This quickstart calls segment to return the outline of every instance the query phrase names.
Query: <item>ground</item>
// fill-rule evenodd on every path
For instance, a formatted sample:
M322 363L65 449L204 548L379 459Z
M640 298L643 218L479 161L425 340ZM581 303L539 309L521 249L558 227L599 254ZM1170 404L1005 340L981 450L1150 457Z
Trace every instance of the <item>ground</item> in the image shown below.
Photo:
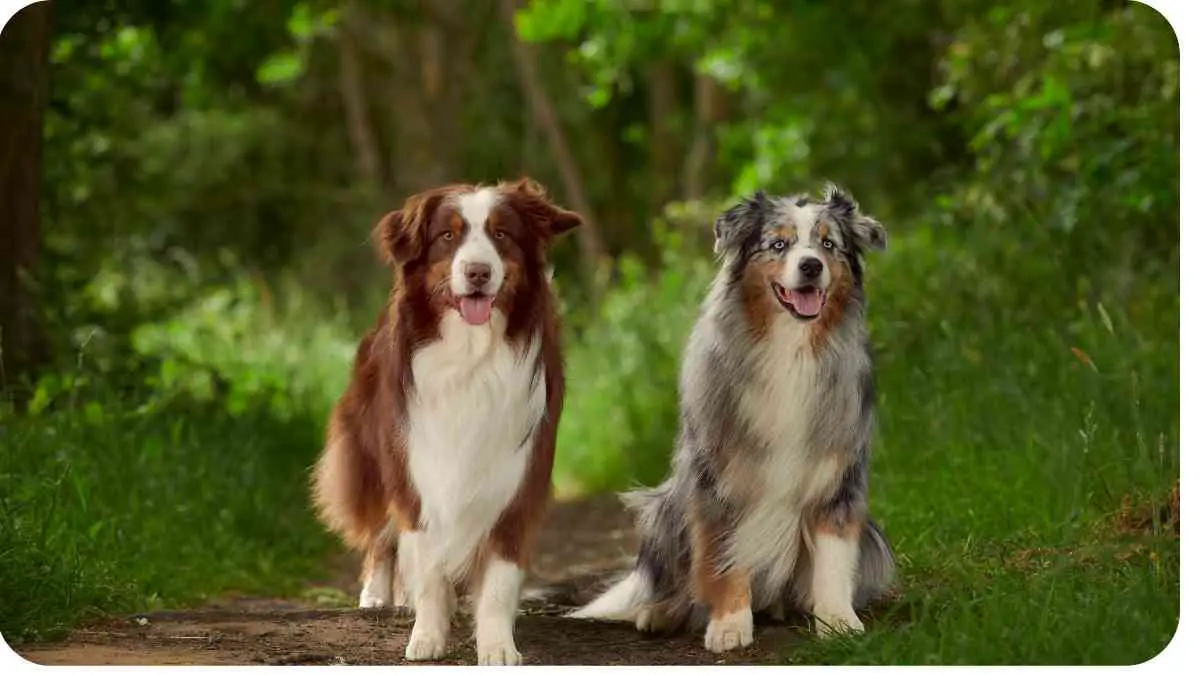
M290 599L227 598L203 607L114 618L80 628L60 643L22 645L18 650L27 660L46 665L100 665L366 664L389 665L404 664L403 653L413 619L394 610L361 610L346 606L356 596L356 559L346 555L335 564L332 576L315 584L303 597ZM713 655L704 650L702 635L645 636L628 626L565 619L560 615L577 605L614 573L628 566L637 547L631 519L613 497L554 504L543 530L516 630L516 641L527 664L601 665L606 664L659 664L773 663L793 645L815 638L808 629L786 622L762 622L756 629L756 644L733 655ZM475 660L469 617L461 614L455 624L450 651L443 663L470 664Z

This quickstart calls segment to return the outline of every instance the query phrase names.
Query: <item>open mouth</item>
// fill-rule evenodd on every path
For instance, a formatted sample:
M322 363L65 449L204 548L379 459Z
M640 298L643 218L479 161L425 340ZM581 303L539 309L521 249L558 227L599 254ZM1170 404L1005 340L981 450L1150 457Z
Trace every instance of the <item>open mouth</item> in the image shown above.
M797 318L806 320L815 318L819 315L825 302L826 296L824 291L812 285L807 285L797 289L786 289L777 283L771 283L776 297L780 304Z
M456 303L459 313L468 324L476 326L486 324L490 319L495 298L479 291L468 295L456 297Z

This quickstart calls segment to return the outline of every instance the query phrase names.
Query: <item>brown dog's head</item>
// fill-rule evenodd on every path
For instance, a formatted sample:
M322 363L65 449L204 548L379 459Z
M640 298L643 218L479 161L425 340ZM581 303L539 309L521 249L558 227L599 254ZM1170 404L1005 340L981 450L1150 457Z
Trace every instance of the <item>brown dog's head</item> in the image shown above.
M375 227L375 241L381 253L403 279L407 293L421 293L438 317L453 309L469 325L489 324L495 311L511 317L518 299L526 289L544 284L545 250L555 235L569 231L582 223L579 216L552 203L539 183L524 179L487 186L457 184L440 187L409 197L402 208L385 215Z

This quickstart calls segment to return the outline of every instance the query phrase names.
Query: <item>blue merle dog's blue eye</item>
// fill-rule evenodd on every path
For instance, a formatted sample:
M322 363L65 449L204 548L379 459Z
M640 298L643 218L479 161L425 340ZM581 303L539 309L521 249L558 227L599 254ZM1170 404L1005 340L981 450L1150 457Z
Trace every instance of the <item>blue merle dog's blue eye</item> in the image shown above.
M834 247L834 243L831 239L827 238L823 240L822 245L827 249L832 250Z
M782 251L786 246L786 242L782 240L777 240L771 244L771 248L778 251Z

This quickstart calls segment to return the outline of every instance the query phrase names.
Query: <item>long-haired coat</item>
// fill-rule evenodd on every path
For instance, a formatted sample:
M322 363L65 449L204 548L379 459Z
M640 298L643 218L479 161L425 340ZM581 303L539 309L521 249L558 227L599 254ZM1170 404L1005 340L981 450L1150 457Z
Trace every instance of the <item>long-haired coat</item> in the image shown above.
M480 664L516 664L522 660L513 639L513 625L533 536L548 496L564 383L557 314L547 272L546 249L552 238L581 224L578 215L551 204L538 184L524 180L490 186L450 185L410 197L401 209L385 216L375 228L376 244L395 272L392 293L375 326L360 343L348 388L331 415L325 447L314 471L314 498L322 520L351 546L365 553L360 606L411 605L416 620L405 653L410 661L443 657L460 584L475 589L476 645Z
M716 653L752 643L754 610L793 607L812 613L821 632L863 628L855 610L889 586L895 565L888 541L867 515L867 479L874 397L863 288L864 252L885 247L885 228L861 212L848 194L830 184L822 198L769 196L759 193L724 212L715 223L715 245L721 264L685 350L680 381L680 425L670 475L659 487L629 494L626 501L637 510L642 542L635 570L572 617L634 621L640 630L669 630L707 617L705 646Z

